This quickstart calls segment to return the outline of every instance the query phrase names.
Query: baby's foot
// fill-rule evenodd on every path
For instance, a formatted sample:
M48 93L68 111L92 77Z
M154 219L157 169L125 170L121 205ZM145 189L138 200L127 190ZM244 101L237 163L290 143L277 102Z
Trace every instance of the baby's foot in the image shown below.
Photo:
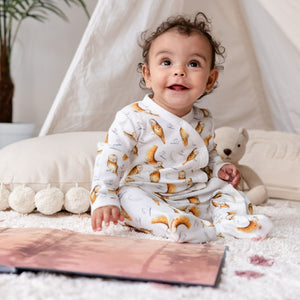
M215 228L213 224L208 221L197 218L191 218L191 219L187 216L181 216L175 219L171 222L170 231L169 229L170 234L170 238L174 241L180 242L199 243L204 243L213 240L217 239Z
M270 219L263 215L231 215L219 220L215 225L216 229L219 234L226 235L231 235L238 238L265 238L270 231L272 227L272 223Z

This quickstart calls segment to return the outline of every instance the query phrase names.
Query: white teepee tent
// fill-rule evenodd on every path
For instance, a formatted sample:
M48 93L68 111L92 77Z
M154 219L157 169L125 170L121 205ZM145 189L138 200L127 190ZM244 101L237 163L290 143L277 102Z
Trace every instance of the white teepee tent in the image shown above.
M225 69L219 80L219 86L214 93L203 99L203 106L212 110L216 123L216 127L227 125L235 127L242 126L251 129L275 130L300 133L300 0L213 0L209 1L205 0L102 0L99 1L79 47L41 131L40 135L73 131L92 131L107 130L114 117L116 111L127 104L140 99L145 92L138 87L139 75L137 71L137 63L141 61L141 50L137 45L137 39L143 30L156 27L161 21L172 15L178 14L193 15L198 11L202 11L209 16L212 21L214 35L226 46L227 57L224 65Z

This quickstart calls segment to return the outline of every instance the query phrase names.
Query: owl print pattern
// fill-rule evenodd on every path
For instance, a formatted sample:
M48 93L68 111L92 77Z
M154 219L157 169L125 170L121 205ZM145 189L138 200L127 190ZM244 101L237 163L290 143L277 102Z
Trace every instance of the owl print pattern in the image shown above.
M224 163L216 153L213 138L214 131L212 117L208 110L195 107L185 116L181 118L169 112L158 105L147 95L143 100L127 106L117 113L115 119L108 132L104 146L98 150L96 158L92 185L91 200L92 210L108 205L114 205L120 208L126 220L126 224L135 228L177 241L184 242L204 242L214 239L218 235L230 234L236 236L263 236L269 224L264 217L251 215L249 208L249 201L245 195L235 190L232 186L217 178L217 173ZM116 194L110 191L118 191Z

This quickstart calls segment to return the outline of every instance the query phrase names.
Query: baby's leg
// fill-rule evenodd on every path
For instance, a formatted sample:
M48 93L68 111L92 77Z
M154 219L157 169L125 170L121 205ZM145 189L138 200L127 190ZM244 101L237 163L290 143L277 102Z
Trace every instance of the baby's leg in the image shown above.
M217 192L211 200L210 209L217 234L222 235L228 234L238 238L263 238L268 234L272 227L272 223L269 218L263 215L252 215L252 206L245 194L234 189L230 184Z
M151 233L157 236L168 238L174 241L179 242L201 243L216 239L216 232L214 226L209 221L202 220L191 213L187 213L171 206L158 196L151 195L139 188L126 186L121 188L119 194L123 214L126 219L125 223L142 231Z

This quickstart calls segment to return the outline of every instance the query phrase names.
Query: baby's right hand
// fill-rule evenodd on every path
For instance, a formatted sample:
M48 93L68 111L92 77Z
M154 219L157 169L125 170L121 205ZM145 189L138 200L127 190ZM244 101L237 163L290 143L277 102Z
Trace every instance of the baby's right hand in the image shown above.
M124 218L120 213L120 209L116 206L105 206L97 209L93 212L92 217L92 229L95 231L101 231L102 229L102 222L104 222L105 226L109 226L111 220L115 225L117 224L119 220L124 222Z

